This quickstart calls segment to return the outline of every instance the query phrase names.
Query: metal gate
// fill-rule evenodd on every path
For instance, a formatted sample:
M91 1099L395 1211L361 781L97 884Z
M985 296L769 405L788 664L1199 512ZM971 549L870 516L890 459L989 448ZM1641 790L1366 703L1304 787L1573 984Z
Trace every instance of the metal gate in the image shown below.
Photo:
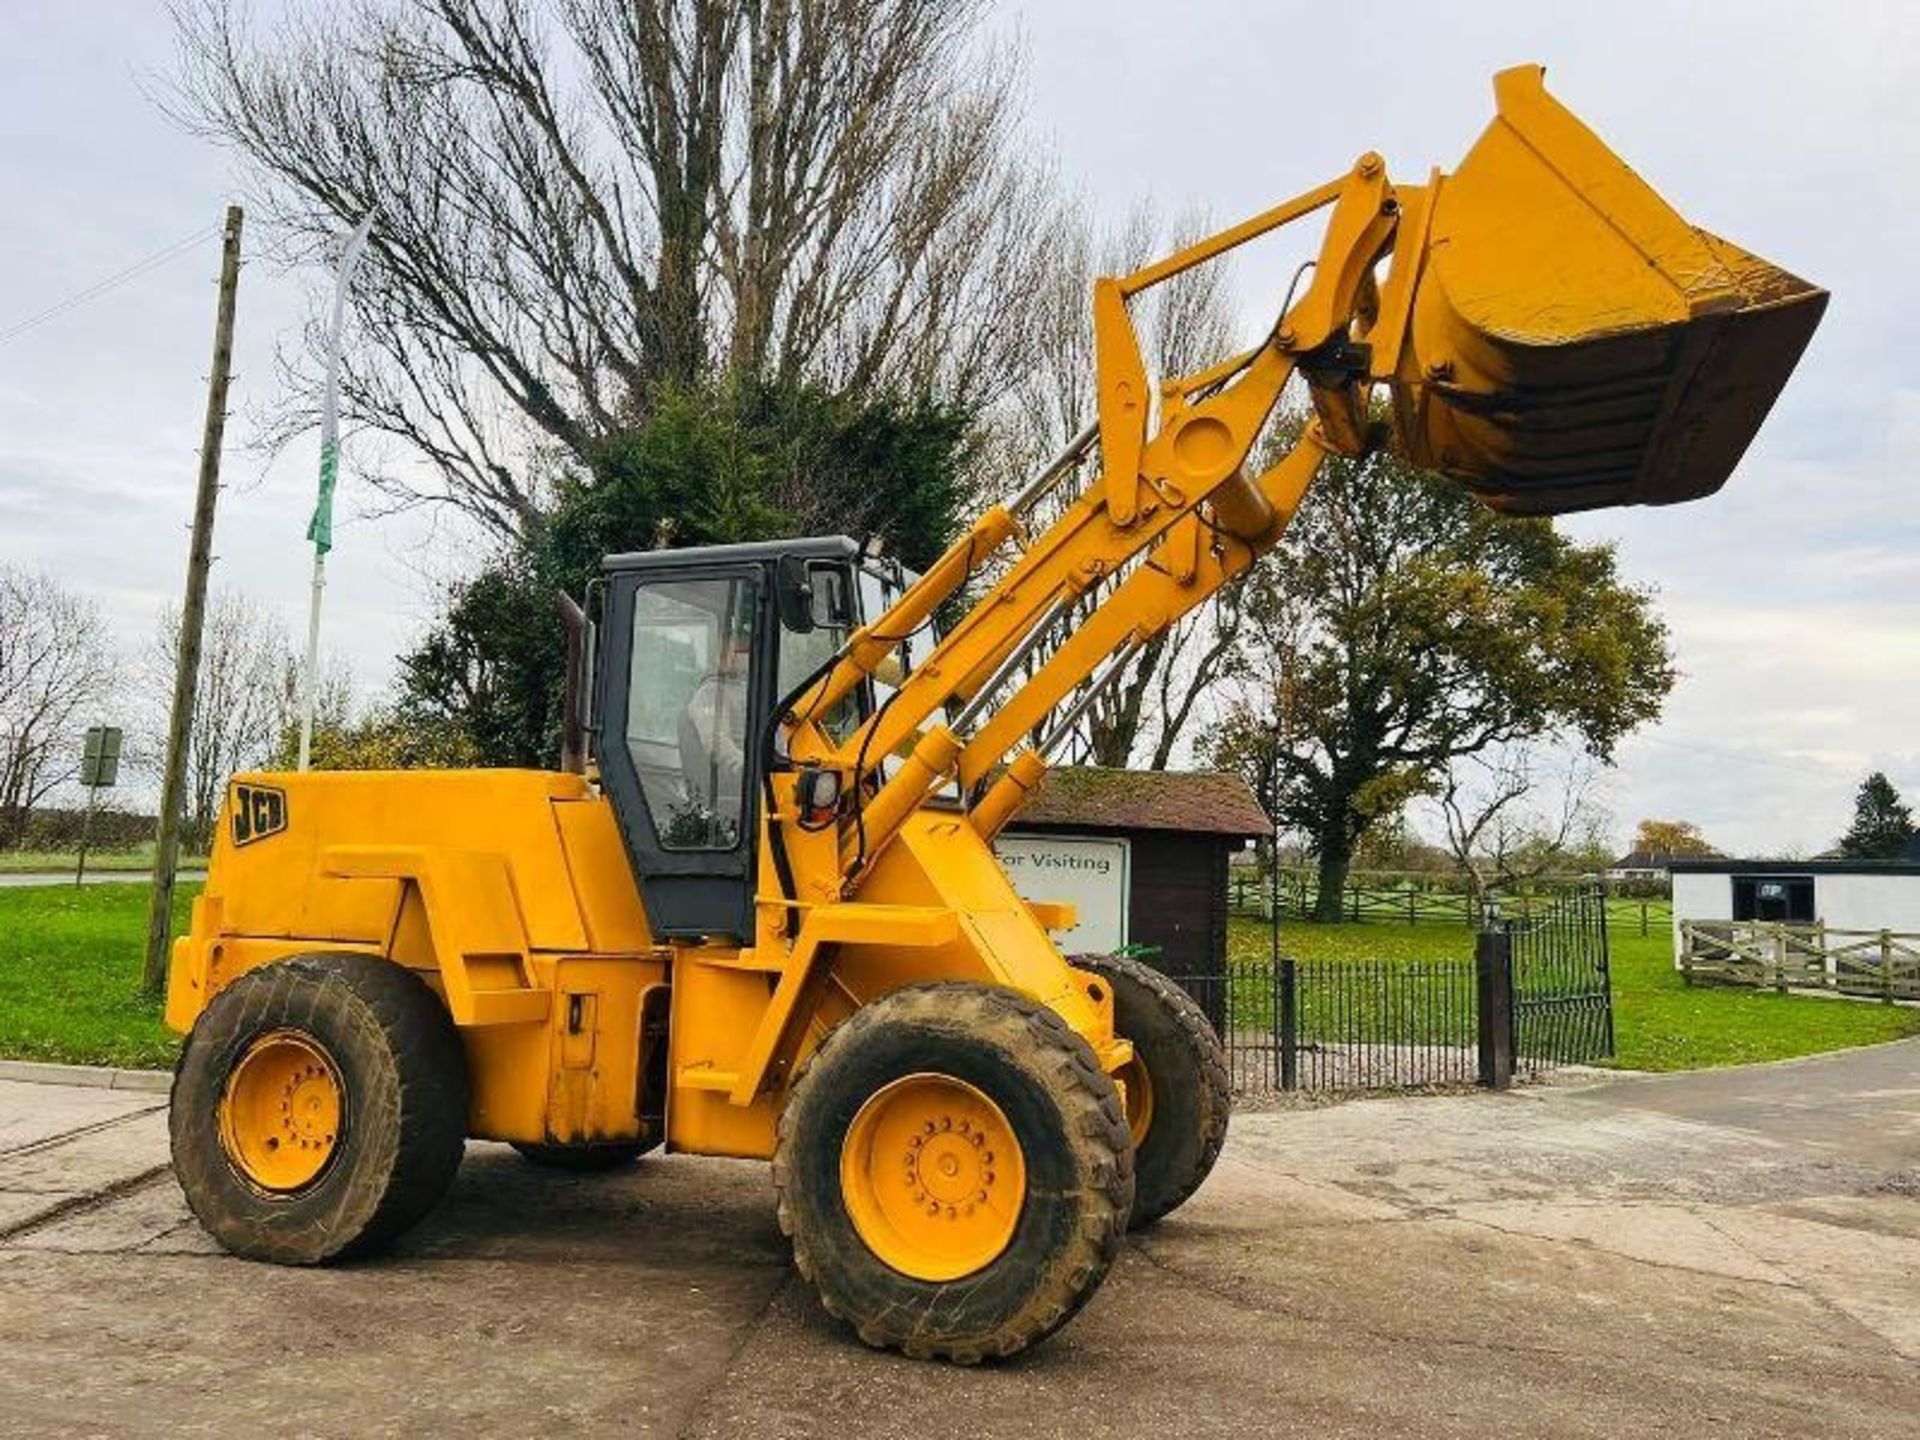
M1600 1060L1614 1053L1614 1032L1604 888L1597 885L1570 891L1527 919L1501 922L1510 950L1512 1050L1516 1067L1537 1069Z
M1459 932L1473 943L1473 952L1415 960L1379 957L1302 961L1280 954L1277 931L1272 958L1236 957L1218 974L1170 976L1198 1002L1222 1039L1236 1092L1244 1099L1297 1090L1315 1092L1446 1087L1474 1083L1504 1089L1516 1075L1608 1058L1615 1049L1604 889L1591 885L1539 902L1526 917L1507 919L1491 908L1479 929Z

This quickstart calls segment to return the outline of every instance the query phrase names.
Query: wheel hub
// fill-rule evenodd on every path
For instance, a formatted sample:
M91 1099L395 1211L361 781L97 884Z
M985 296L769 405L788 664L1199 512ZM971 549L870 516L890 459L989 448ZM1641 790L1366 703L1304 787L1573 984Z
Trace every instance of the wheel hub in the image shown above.
M289 1029L261 1036L250 1044L232 1069L220 1102L220 1135L229 1161L246 1180L263 1190L279 1194L293 1193L315 1182L330 1164L338 1142L344 1114L344 1091L332 1060L314 1038Z
M994 1101L978 1088L948 1075L918 1074L899 1078L872 1095L856 1116L843 1145L841 1167L843 1197L855 1229L873 1252L891 1267L914 1278L935 1281L956 1279L989 1265L1010 1243L1025 1202L1025 1163L1011 1125Z

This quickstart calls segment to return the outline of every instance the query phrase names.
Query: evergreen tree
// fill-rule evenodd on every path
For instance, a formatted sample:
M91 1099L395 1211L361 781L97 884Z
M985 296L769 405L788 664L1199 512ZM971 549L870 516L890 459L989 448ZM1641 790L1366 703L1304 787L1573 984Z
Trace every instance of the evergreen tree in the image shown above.
M422 732L450 738L480 765L551 766L559 750L566 650L554 599L557 589L579 596L606 554L820 534L880 535L909 568L923 568L942 552L972 504L965 473L975 428L970 413L931 401L881 397L861 402L807 386L772 386L743 381L674 390L596 455L592 469L562 477L554 506L534 533L514 544L451 593L437 621L400 663L398 719Z
M1852 826L1838 844L1842 855L1849 859L1886 860L1899 858L1916 833L1911 811L1884 773L1876 771L1865 778L1857 792Z

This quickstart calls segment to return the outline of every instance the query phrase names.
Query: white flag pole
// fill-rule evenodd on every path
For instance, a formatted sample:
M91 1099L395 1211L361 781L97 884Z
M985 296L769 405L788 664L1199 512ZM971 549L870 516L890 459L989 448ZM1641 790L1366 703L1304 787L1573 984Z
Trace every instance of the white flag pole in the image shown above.
M345 240L336 269L336 287L329 325L325 385L322 402L319 491L307 534L314 546L307 641L302 686L297 770L308 770L317 685L318 645L326 556L332 545L332 508L339 461L339 385L347 295L352 273L363 251L375 215L371 211Z

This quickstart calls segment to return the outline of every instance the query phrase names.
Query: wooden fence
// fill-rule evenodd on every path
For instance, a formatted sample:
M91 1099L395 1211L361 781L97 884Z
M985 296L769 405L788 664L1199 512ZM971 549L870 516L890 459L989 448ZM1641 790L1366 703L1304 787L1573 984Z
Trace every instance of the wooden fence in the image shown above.
M1774 922L1688 920L1680 923L1680 965L1688 984L1735 984L1787 991L1811 990L1886 1001L1920 1001L1920 934Z
M1381 921L1408 923L1436 922L1463 925L1473 918L1470 899L1462 893L1403 885L1371 885L1356 881L1345 886L1342 893L1342 919L1352 922ZM1268 918L1275 899L1272 879L1247 870L1230 871L1230 908L1237 913ZM1278 880L1278 906L1282 917L1300 918L1312 913L1315 897L1315 880L1310 872L1283 871Z
M1342 891L1341 916L1347 922L1471 924L1477 920L1470 897L1459 891L1403 881L1382 884L1359 878L1349 881ZM1273 880L1249 868L1230 871L1229 898L1231 912L1263 919L1270 918L1274 902ZM1644 936L1672 923L1671 901L1647 899L1612 900L1613 924L1626 926ZM1501 915L1509 918L1527 920L1583 884L1570 880L1551 883L1537 892L1496 895ZM1306 918L1313 912L1316 879L1310 871L1283 870L1279 878L1278 901L1281 918Z

